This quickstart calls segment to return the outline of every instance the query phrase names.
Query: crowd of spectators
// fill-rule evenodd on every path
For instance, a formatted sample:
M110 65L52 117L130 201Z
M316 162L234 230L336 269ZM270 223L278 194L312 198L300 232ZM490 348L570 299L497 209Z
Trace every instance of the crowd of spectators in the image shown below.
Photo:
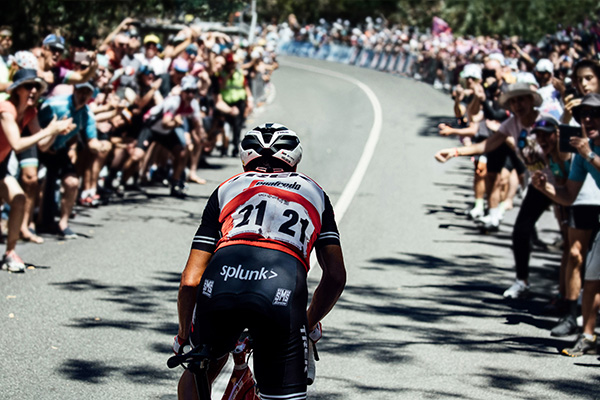
M455 123L438 125L440 135L459 137L457 146L438 151L435 156L440 163L461 156L471 156L473 163L473 206L466 213L484 233L498 231L506 211L514 207L514 199L519 191L523 196L513 228L511 249L514 255L516 280L502 295L508 299L521 299L530 296L529 267L533 245L547 247L537 238L536 222L549 207L553 208L561 235L562 254L557 293L547 293L552 299L543 310L560 318L549 333L558 338L580 333L573 345L562 350L562 354L572 357L596 353L597 341L594 330L600 303L600 249L598 235L600 211L600 162L595 154L600 150L600 65L598 61L600 22L587 22L576 28L561 29L530 44L517 37L455 37L443 21L434 18L433 30L422 33L412 28L390 24L382 18L367 18L364 24L353 26L347 21L325 22L301 26L293 16L279 28L279 52L343 63L382 71L423 81L452 95ZM580 308L583 315L579 325Z
M168 36L159 29L153 31L134 19L126 18L105 38L92 40L66 32L50 32L37 47L26 49L13 48L11 27L0 27L0 189L7 230L6 250L2 259L2 269L12 272L25 272L25 264L15 250L19 239L39 244L45 242L42 233L72 239L79 237L69 224L76 207L98 207L147 185L161 185L169 188L171 196L186 199L188 183L205 184L200 172L207 156L236 156L240 132L248 116L264 99L272 72L278 67L273 44L266 39L266 30L251 43L241 35L230 35L217 31L204 31L196 26L186 26Z

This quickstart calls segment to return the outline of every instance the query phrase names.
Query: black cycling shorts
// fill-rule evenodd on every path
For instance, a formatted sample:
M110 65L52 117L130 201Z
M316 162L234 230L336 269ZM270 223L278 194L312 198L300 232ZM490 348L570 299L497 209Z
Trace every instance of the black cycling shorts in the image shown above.
M200 283L190 339L193 345L209 345L214 356L220 357L233 349L242 331L247 328L253 340L254 356L254 372L261 395L265 398L299 398L306 393L308 343L306 334L307 318L306 314L307 298L306 271L302 263L294 257L280 251L244 245L231 245L220 249L213 255Z

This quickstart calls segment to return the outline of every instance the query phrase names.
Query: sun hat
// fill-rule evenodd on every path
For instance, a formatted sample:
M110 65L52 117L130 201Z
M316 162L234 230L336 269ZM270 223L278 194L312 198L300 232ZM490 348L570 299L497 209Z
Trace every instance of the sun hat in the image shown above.
M40 84L40 92L42 93L46 91L47 87L47 83L42 79L37 76L37 69L19 69L14 75L13 79L13 83L7 88L6 92L9 94L14 90L20 86L29 82L34 82Z
M529 95L534 97L534 106L539 107L543 102L541 95L536 91L531 88L529 83L522 82L518 82L512 84L508 86L508 90L501 94L499 101L500 106L506 108L508 101L516 97Z
M38 70L38 60L36 56L32 52L28 51L19 51L14 54L13 59L17 66L22 69L29 69Z

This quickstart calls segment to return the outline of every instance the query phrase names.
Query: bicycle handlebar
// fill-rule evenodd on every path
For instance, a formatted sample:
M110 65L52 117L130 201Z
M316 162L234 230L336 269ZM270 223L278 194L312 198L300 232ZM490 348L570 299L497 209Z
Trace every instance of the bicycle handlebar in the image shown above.
M201 361L207 359L211 359L207 346L200 345L195 347L187 353L178 354L171 357L167 360L167 366L171 369L175 368L180 365L196 361Z

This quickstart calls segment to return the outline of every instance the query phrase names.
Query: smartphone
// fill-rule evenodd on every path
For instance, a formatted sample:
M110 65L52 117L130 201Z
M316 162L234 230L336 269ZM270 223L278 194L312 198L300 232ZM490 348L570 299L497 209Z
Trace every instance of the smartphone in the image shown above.
M581 127L572 126L563 124L559 124L559 151L564 152L579 153L574 147L570 145L570 137L582 137L582 132Z
M74 62L77 63L81 63L87 61L88 61L88 53L86 52L76 52L74 56Z

